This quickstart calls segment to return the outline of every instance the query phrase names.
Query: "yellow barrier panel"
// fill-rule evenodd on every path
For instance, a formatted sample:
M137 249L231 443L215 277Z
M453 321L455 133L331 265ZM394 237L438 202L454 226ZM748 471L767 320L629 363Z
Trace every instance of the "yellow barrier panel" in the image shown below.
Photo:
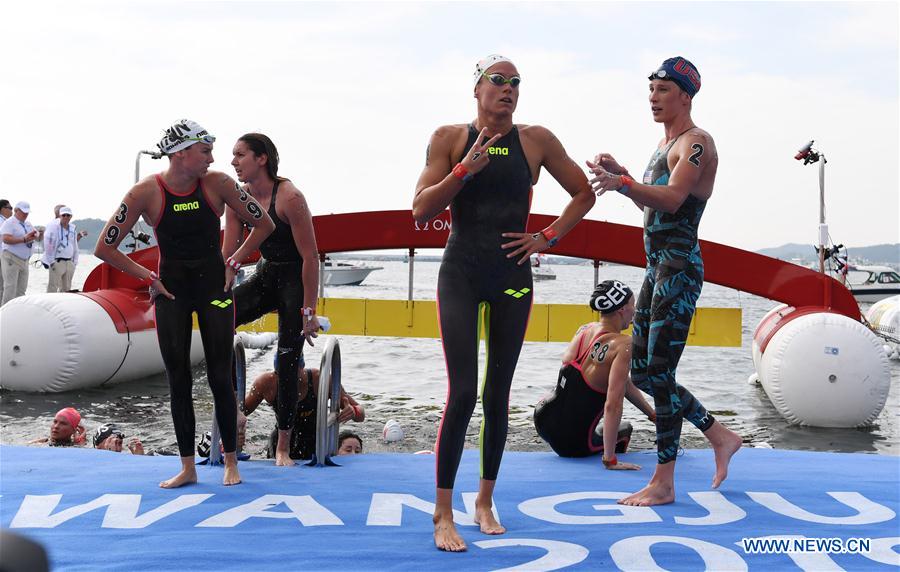
M439 336L435 301L416 301L327 298L319 300L318 314L330 318L332 325L330 334L402 337L418 337L435 338ZM533 304L526 336L527 341L569 342L580 325L598 320L599 314L580 304ZM742 312L740 308L711 308L701 307L696 310L686 344L698 346L741 347ZM277 332L277 315L269 314L239 330Z

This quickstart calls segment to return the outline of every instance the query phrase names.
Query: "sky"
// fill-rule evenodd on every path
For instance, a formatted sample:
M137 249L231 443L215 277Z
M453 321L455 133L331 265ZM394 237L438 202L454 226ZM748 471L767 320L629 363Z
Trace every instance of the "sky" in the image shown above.
M793 242L816 243L819 212L819 168L792 159L798 148L811 139L828 160L825 170L826 217L833 241L855 246L900 242L898 163L900 156L900 85L898 65L900 19L897 2L327 2L32 1L15 3L0 22L0 44L4 57L0 97L5 135L0 142L0 198L31 201L33 224L49 222L54 204L67 203L78 218L108 218L134 181L137 151L154 148L166 127L180 118L193 118L217 136L214 168L235 176L230 164L233 142L244 132L259 131L272 136L281 156L280 172L297 183L315 214L410 208L429 137L439 125L471 122L477 114L470 78L476 62L490 52L513 59L522 77L516 123L544 125L556 135L579 166L599 152L610 152L633 173L642 173L664 130L652 120L647 99L647 75L669 56L682 55L698 66L704 83L693 104L693 120L715 138L720 160L717 181L700 229L701 238L751 250ZM640 226L642 214L623 196L607 192L586 218ZM545 171L535 189L532 213L559 214L570 197ZM164 170L167 160L141 159L141 176Z

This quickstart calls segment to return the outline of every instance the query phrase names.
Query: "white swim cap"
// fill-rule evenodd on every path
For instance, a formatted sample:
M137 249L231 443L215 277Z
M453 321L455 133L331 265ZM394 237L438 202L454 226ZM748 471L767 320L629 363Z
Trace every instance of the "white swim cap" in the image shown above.
M512 63L510 59L498 54L491 54L482 59L477 63L473 78L473 87L477 85L483 74L485 72L492 66L498 63L505 62Z
M161 152L167 155L183 150L199 142L210 144L214 143L216 139L213 135L209 134L207 130L194 121L186 119L183 119L176 122L167 129L164 136L157 145Z
M386 442L394 442L402 440L404 437L404 432L398 421L391 419L386 422L383 429L383 440Z

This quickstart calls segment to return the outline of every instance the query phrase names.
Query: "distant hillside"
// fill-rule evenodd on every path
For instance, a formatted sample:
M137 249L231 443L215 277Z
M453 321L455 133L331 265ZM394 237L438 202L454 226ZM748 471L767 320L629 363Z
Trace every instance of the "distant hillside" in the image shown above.
M851 261L896 265L900 264L900 243L884 244L861 247L847 246L847 252ZM799 259L805 262L811 262L818 259L814 246L810 244L802 244L790 243L779 247L758 250L757 253L783 260Z

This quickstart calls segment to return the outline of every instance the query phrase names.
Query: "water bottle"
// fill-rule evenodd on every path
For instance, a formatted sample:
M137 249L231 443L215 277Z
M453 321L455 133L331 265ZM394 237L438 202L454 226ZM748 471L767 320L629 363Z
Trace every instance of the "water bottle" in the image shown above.
M330 329L331 325L329 318L322 316L318 316L318 320L320 328L323 333L327 333Z

